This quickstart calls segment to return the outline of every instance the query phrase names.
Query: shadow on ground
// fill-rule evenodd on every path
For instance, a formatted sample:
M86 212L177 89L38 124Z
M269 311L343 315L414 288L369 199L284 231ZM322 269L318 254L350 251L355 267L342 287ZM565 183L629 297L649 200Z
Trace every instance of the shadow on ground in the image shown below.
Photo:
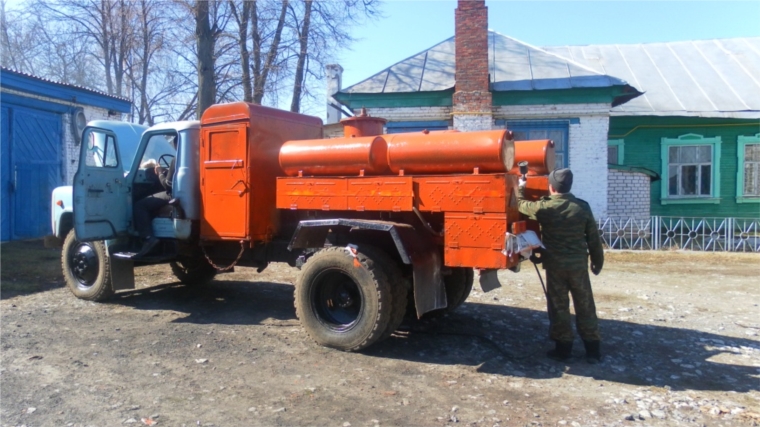
M656 326L623 321L601 319L600 327L605 338L603 348L606 358L601 365L589 365L582 360L582 344L576 340L575 358L566 364L545 359L544 352L552 346L546 337L546 312L521 308L473 303L465 303L457 313L429 321L409 321L388 340L374 345L363 352L367 356L436 364L474 366L480 372L499 375L538 379L559 377L568 374L633 385L667 387L674 390L710 390L743 392L760 389L757 367L733 363L741 358L741 351L760 351L760 345L757 341L673 327ZM298 326L293 305L293 286L279 283L219 281L206 287L190 288L174 284L121 293L111 303L130 306L142 310L171 310L188 314L175 322L202 324L254 325L279 321Z

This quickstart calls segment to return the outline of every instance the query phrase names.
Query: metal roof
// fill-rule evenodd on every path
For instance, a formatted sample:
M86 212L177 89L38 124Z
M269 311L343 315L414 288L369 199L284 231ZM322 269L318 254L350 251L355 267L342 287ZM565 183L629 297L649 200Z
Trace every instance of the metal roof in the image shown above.
M592 88L628 85L624 80L594 70L582 64L512 38L489 30L488 36L489 66L493 91L543 90L548 89ZM455 86L455 38L452 37L426 50L395 64L365 80L339 91L346 94L357 93L371 94L376 93L405 93L449 90Z
M616 76L626 80L645 94L611 110L611 114L617 116L646 115L664 115L710 117L760 118L760 37L721 39L623 45L600 45L545 47L547 51L581 64L598 72Z
M59 82L0 66L0 86L6 88L70 102L110 109L123 113L129 113L131 109L131 101L126 98L112 95L96 90L76 85Z

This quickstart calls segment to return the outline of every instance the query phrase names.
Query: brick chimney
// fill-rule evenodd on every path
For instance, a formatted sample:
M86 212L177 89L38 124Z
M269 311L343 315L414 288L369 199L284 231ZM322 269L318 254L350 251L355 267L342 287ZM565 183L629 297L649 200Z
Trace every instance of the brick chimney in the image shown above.
M466 131L473 130L489 130L493 128L492 97L489 87L488 48L488 11L484 0L458 0L458 6L455 12L455 45L456 51L455 92L453 96L453 123L455 129Z
M326 119L325 124L332 124L339 123L341 118L341 108L339 102L332 97L342 89L342 74L344 70L339 64L328 64L325 66L326 84L326 95L327 99L326 112Z

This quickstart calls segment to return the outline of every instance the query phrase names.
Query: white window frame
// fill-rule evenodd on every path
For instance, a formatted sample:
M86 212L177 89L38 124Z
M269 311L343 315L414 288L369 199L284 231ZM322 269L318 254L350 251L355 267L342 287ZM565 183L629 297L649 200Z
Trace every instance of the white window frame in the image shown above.
M737 155L738 159L737 166L737 179L736 202L739 203L760 203L760 195L748 195L744 194L744 172L746 160L745 159L745 150L747 145L760 145L760 133L753 136L739 136L737 144Z
M720 176L721 138L720 136L709 138L696 134L687 134L674 138L661 138L661 159L662 163L661 174L661 189L660 200L662 205L673 204L720 204ZM671 147L698 146L704 146L706 145L711 147L710 189L710 195L669 195L669 168L670 164L669 153Z

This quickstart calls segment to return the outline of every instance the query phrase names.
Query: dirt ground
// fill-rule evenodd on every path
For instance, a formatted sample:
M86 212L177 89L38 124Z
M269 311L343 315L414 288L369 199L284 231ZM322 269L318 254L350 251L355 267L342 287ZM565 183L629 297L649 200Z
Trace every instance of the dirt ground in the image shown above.
M44 249L40 241L2 243L1 309L0 422L3 426L297 426L604 426L760 426L760 255L675 252L609 252L603 273L592 278L601 324L605 361L597 366L583 362L580 341L576 341L575 358L564 364L543 357L549 347L544 296L532 264L524 264L522 273L500 272L502 287L484 294L478 285L459 311L434 321L409 324L391 338L360 353L346 353L317 346L299 325L293 305L293 282L298 272L284 265L273 265L260 274L246 267L220 276L209 287L193 288L179 285L167 267L142 267L137 270L138 290L120 293L108 303L93 303L75 299L64 286L59 265L60 250Z

